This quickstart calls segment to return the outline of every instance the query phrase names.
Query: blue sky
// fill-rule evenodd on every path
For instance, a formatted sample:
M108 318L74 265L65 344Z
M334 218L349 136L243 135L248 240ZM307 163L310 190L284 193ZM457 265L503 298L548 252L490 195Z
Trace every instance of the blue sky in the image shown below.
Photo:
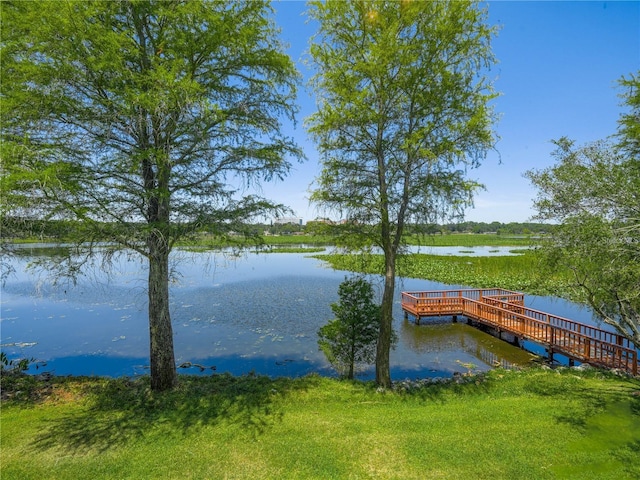
M616 132L618 119L623 110L620 104L618 78L640 70L640 2L568 2L490 1L489 6L489 22L502 28L491 45L498 62L490 72L496 90L502 94L494 103L494 109L500 118L494 129L500 138L496 152L490 153L480 168L470 171L468 176L485 184L486 190L476 194L475 207L466 211L465 220L491 222L528 222L534 213L532 203L536 192L522 173L533 168L543 168L553 164L551 140L565 135L580 144L605 138ZM321 214L308 202L309 190L321 169L316 148L304 129L303 120L315 111L315 100L306 82L312 73L302 62L316 26L303 15L307 8L304 1L275 1L276 20L282 30L281 35L305 80L299 94L300 113L297 128L286 127L306 153L307 161L294 165L293 172L282 182L263 185L262 195L294 208L296 215L308 221Z

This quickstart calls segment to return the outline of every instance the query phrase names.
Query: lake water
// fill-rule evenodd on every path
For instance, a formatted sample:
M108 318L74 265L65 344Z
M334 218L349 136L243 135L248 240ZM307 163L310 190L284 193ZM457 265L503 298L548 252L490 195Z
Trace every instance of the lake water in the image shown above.
M175 275L171 287L171 302L176 360L182 373L211 374L213 365L218 373L244 374L252 371L273 376L299 376L314 372L324 375L336 375L317 345L317 330L333 317L330 304L337 301L338 286L349 273L333 270L320 261L304 254L247 254L235 257L219 253L176 252L172 257ZM148 328L145 263L133 258L120 258L108 277L97 268L88 270L76 285L68 283L53 286L44 277L24 268L34 258L27 255L14 260L15 271L3 286L0 308L1 348L10 358L27 357L40 361L39 368L60 375L79 375L132 376L148 372ZM467 372L466 363L481 371L498 364L506 366L527 364L533 357L526 351L512 346L461 322L442 321L418 326L404 320L400 305L400 291L432 290L457 287L423 280L399 279L394 310L394 327L398 335L398 345L391 353L392 379L446 377L456 372ZM584 322L591 322L591 311L560 299L529 296L527 306ZM372 378L375 372L370 368L360 373L359 378ZM377 290L381 291L381 277L371 277Z

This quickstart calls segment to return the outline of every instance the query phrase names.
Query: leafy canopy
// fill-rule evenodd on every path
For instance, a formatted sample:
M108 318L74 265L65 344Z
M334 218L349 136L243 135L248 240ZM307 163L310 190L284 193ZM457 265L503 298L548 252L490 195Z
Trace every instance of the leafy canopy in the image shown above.
M488 44L494 31L484 23L486 12L467 2L396 2L360 1L356 2L312 2L311 16L320 21L320 30L311 47L311 54L319 71L313 82L319 101L318 111L309 118L309 127L317 142L322 156L323 170L311 199L324 207L340 212L359 225L379 225L387 218L399 228L406 219L418 223L429 223L450 213L458 214L471 200L471 193L480 185L465 178L465 168L477 165L493 141L491 129L492 115L488 103L495 95L481 72L494 61ZM378 229L371 232L374 238L381 236Z
M560 223L541 250L551 267L562 266L573 272L573 287L576 296L589 304L604 322L613 326L636 345L640 346L640 133L638 126L640 117L640 77L636 74L620 80L620 85L624 88L623 105L630 109L621 114L615 145L610 141L600 141L576 147L570 139L562 138L556 141L555 165L541 171L531 170L525 174L540 191L535 204L540 219L554 221Z
M624 153L609 142L601 141L577 147L567 138L556 141L555 165L541 171L528 171L527 176L540 191L535 204L540 219L560 222L542 248L542 252L552 268L558 267L567 268L572 272L574 296L588 303L602 320L611 325L636 344L640 346L640 162Z
M287 175L291 158L302 157L299 148L281 132L281 119L294 120L297 72L278 39L268 2L254 0L227 2L123 1L2 2L2 101L2 215L29 221L43 219L74 220L76 240L83 248L107 240L107 248L133 250L148 259L148 297L152 388L161 391L177 384L169 301L169 254L178 239L213 226L217 234L236 229L250 217L284 209L267 200L243 194L241 187ZM68 274L77 272L77 257L60 264Z
M96 2L3 2L2 165L3 214L51 218L73 218L82 220L84 241L96 237L115 240L146 255L143 245L151 229L159 229L169 242L211 223L223 231L233 228L235 220L262 213L275 206L261 198L243 195L239 187L286 176L290 165L288 159L302 157L293 141L280 133L282 119L294 120L297 71L280 44L267 2Z
M370 0L349 2L328 0L311 2L310 16L319 22L319 30L311 46L311 55L318 72L313 80L319 108L308 120L309 130L317 142L322 162L322 170L311 198L318 206L347 220L341 229L349 238L348 246L379 245L385 256L385 284L382 296L380 326L376 357L376 381L383 387L390 386L389 356L397 255L401 250L405 224L427 225L440 218L461 215L464 207L471 204L473 192L481 185L466 177L467 169L477 165L494 142L491 126L493 117L489 103L495 96L484 72L494 61L489 42L495 30L486 25L486 11L473 2L397 2Z

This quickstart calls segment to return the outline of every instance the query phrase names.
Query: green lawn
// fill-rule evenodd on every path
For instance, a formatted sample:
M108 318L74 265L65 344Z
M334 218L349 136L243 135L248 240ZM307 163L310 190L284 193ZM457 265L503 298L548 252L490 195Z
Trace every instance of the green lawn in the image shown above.
M372 383L348 382L312 376L298 379L226 376L202 377L182 376L177 391L156 395L148 389L148 380L58 379L36 385L32 379L25 385L3 378L3 399L1 414L2 479L188 479L227 478L354 479L359 478L436 479L628 479L640 477L640 381L597 371L580 372L572 369L548 370L536 368L524 371L496 371L447 383L379 392Z

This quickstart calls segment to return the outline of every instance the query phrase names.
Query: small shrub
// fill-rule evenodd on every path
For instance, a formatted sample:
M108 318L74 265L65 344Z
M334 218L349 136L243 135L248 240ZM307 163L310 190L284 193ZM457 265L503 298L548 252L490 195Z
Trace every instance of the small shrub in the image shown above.
M339 302L330 305L337 318L330 321L318 331L319 338L318 343L320 348L325 354L328 360L340 374L350 379L354 378L355 369L358 364L369 364L374 360L380 320L380 307L374 303L374 294L372 285L361 276L355 276L350 279L346 278L339 286Z

